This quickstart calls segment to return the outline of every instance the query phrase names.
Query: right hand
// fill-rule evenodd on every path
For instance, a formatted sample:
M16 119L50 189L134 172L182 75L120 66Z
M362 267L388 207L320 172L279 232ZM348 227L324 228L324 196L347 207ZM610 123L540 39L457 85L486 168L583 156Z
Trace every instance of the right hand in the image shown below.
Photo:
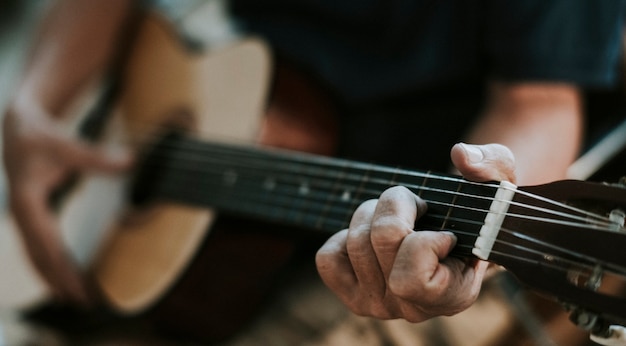
M54 297L60 301L87 306L93 302L95 296L64 246L57 218L54 214L49 203L51 195L57 188L73 174L87 171L110 172L119 172L129 167L131 162L130 155L110 155L97 148L63 134L59 129L58 121L41 107L37 107L33 101L21 106L13 104L5 114L4 125L4 159L10 190L9 203L31 261L49 286Z

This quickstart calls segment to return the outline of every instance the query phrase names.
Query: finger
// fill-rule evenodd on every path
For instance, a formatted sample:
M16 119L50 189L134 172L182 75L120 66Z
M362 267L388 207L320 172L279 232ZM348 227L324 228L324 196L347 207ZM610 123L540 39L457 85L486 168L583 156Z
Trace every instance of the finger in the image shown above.
M447 256L456 243L456 237L448 232L439 232L422 231L409 234L401 244L394 267L389 278L389 288L392 293L406 300L413 302L429 315L450 315L462 311L471 305L476 299L480 286L481 275L476 275L474 267L465 265L463 261Z
M377 204L377 200L370 200L361 204L355 211L351 220L346 241L346 247L350 262L360 286L371 291L374 295L381 295L385 288L385 282L370 240L370 229L373 215Z
M398 249L404 237L413 232L414 225L419 212L424 213L427 205L413 193L405 187L397 186L385 190L381 195L376 206L371 225L371 242L375 253L385 278L387 278L393 266Z
M12 206L14 215L24 238L24 244L35 267L49 286L53 294L57 299L86 305L90 301L89 296L79 272L65 250L56 219L47 206L45 192L32 188L19 188L12 195Z
M506 147L499 144L473 145L462 143L458 143L451 149L451 157L455 166L466 179L474 181L500 181L505 180L515 183L516 179L515 174L515 160L511 151Z
M89 144L60 136L53 135L49 137L50 150L54 153L56 158L65 162L72 167L82 170L91 170L114 173L129 168L132 163L132 157L129 152L121 150L109 151L94 146Z
M348 298L347 296L354 292L357 285L357 279L348 256L346 245L347 240L348 230L346 229L335 234L327 240L323 246L318 251L315 258L317 270L324 283L341 298Z

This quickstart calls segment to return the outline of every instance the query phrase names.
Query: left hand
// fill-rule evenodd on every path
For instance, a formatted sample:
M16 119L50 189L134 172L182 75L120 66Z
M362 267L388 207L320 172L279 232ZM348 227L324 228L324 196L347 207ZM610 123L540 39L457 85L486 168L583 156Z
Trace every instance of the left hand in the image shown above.
M384 319L403 318L411 322L418 322L440 315L451 315L467 309L477 298L488 263L476 260L462 260L446 256L456 244L456 237L449 232L413 231L414 222L426 211L426 203L405 187L392 187L381 194L379 199L366 201L359 206L353 215L349 228L334 235L319 249L316 258L318 271L326 285L356 314ZM479 146L458 144L452 148L451 154L454 165L466 179L478 181L503 180L515 182L514 161L511 151L502 145L492 144Z

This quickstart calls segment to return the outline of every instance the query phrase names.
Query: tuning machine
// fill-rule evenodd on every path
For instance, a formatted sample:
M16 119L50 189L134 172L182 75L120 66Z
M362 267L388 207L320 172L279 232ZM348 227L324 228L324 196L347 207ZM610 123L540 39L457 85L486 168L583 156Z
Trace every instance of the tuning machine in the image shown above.
M621 232L626 232L626 226L625 228L626 220L626 212L621 209L613 209L609 214L609 220L612 224L612 228L616 231ZM626 189L626 176L622 176L616 183L610 185L614 186L621 188Z
M622 346L626 345L626 328L623 326L616 325L612 325L608 328L606 336L600 335L591 334L590 339L596 343L607 346Z

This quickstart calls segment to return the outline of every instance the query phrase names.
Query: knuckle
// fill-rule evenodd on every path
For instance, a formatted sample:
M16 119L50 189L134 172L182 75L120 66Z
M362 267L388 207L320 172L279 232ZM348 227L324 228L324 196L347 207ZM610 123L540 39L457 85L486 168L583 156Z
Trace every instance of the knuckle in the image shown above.
M351 311L355 314L359 316L368 317L372 316L369 311L369 309L366 309L364 304L352 303L345 303Z
M398 297L405 299L411 297L415 293L417 293L417 287L415 286L409 290L409 288L404 277L396 275L390 275L388 282L388 288L391 294Z
M370 220L375 210L378 203L378 199L371 199L363 202L356 208L352 216L351 225L355 223L360 223L367 222L367 220Z
M392 313L388 307L380 300L373 300L368 304L356 303L358 302L353 303L354 310L357 315L362 316L369 317L373 317L379 319L389 319L397 317L396 315ZM367 297L367 298L371 299L371 297Z
M400 230L405 231L412 230L412 226L406 220L399 216L395 214L389 214L387 215L383 215L374 219L371 225L372 229L391 230Z
M399 185L398 186L394 186L387 189L380 195L379 200L379 204L382 204L384 207L393 209L394 206L403 201L407 199L407 196L411 196L412 199L414 195L408 188Z
M366 212L373 211L377 205L379 201L378 199L370 199L361 203L357 209L357 211L364 211Z
M317 251L315 258L315 262L317 267L320 272L325 272L329 271L329 268L333 266L335 254L333 250L323 247Z
M349 240L357 238L360 238L366 235L369 237L371 226L369 223L359 223L357 224L351 225L348 232L348 238Z
M340 260L343 254L345 254L345 243L348 230L344 229L334 235L321 246L316 253L315 260L318 270L326 272L330 271L332 274L332 271Z
M365 258L370 255L369 248L371 243L370 236L370 228L369 224L357 224L359 225L351 226L348 232L346 242L346 249L348 254L351 259L358 259Z

